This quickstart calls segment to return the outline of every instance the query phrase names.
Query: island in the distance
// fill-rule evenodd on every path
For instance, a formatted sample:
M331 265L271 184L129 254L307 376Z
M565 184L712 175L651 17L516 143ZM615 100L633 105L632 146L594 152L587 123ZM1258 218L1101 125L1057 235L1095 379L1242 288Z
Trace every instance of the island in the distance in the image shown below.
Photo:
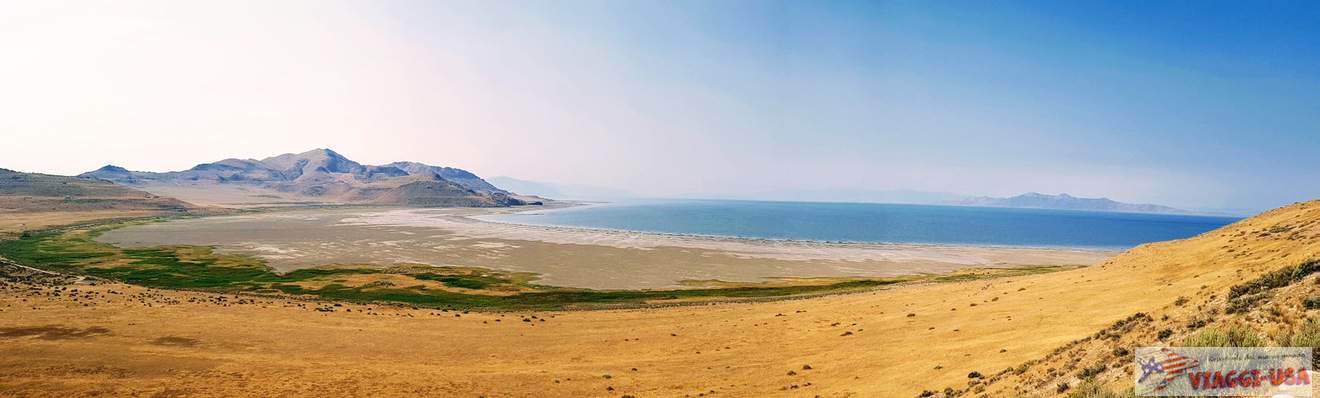
M1134 204L1115 201L1108 198L1085 198L1072 196L1066 193L1052 195L1033 192L1023 194L1007 198L982 196L969 198L956 201L950 204L965 206L971 206L1048 209L1091 211L1137 213L1186 214L1202 214L1197 212L1160 205L1150 204Z

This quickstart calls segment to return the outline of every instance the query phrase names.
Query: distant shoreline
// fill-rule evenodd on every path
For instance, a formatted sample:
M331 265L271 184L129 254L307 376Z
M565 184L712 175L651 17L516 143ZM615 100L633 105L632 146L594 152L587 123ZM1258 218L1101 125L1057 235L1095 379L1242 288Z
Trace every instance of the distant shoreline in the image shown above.
M557 205L534 209L518 209L471 215L472 220L492 223L593 233L637 234L683 238L697 238L724 241L739 241L751 243L799 243L825 245L877 245L934 247L951 246L958 247L1011 248L1120 252L1142 244L1189 237L1205 231L1197 230L1197 224L1207 224L1209 230L1220 224L1225 225L1235 222L1238 218L1221 216L1057 209L986 206L835 202L807 202L706 199L656 199L622 202L551 202ZM1095 220L1092 224L1098 228L1119 228L1115 229L1098 229L1094 232L1098 238L1091 238L1080 235L1059 239L1057 244L1041 238L1042 233L1026 234L1022 238L986 239L985 227L997 227L1001 225L981 225L980 238L972 235L970 241L959 241L959 233L919 232L911 237L915 240L906 240L894 234L875 234L900 239L833 239L806 237L802 235L822 235L811 230L783 233L787 237L757 236L758 231L780 236L780 230L754 225L747 227L749 234L727 233L710 233L699 231L684 231L704 228L684 226L683 221L676 225L653 224L635 228L626 221L620 222L617 216L603 216L617 219L595 218L598 222L588 221L579 223L562 219L543 222L544 218L536 216L570 210L617 205L624 207L635 205L647 206L685 203L709 202L716 206L730 203L773 204L893 206L899 207L969 209L1018 212L1034 217L1057 214L1066 217L1077 215ZM1120 241L1103 237L1123 232L1123 228L1138 228L1146 216L1156 220L1168 220L1170 226L1162 230L1147 231L1139 229L1134 232L1149 232L1149 239L1133 238ZM684 218L686 214L671 210L667 216ZM1108 222L1107 214L1122 219ZM1003 223L1004 217L1013 217L1013 213L1009 213L996 222ZM1044 226L1057 228L1057 224L1045 222ZM1017 227L1020 231L1023 226L1006 224L1005 227ZM1178 229L1190 230L1183 236Z
M833 241L802 239L784 239L689 233L678 233L546 224L525 223L491 219L499 216L522 213L537 212L537 210L501 212L484 211L479 214L456 215L453 219L466 221L472 228L464 228L449 224L441 228L454 229L461 235L480 235L484 237L495 237L494 231L484 231L492 227L502 232L513 230L525 231L526 235L510 236L506 239L524 239L552 243L608 245L601 237L614 237L632 242L617 247L650 247L667 246L701 248L709 248L722 251L737 252L737 246L746 245L752 247L773 247L796 251L802 249L844 249L898 251L922 249L1021 252L1093 253L1097 255L1112 256L1127 250L1090 247L1007 245L963 243L888 242ZM553 211L599 205L604 203L575 203L545 210ZM567 242L547 236L537 236L547 234L593 237L571 239ZM816 260L833 259L823 255ZM701 243L713 244L718 247L707 247Z
M774 238L728 235L650 231L615 228L577 226L540 223L533 223L494 219L492 218L511 215L537 213L543 211L554 211L593 206L607 205L609 203L594 203L578 202L559 207L503 213L468 215L462 217L477 222L513 226L551 229L579 233L610 233L640 235L650 235L659 237L687 238L718 241L744 242L751 244L772 244L777 243L850 246L866 246L870 245L900 247L965 247L972 248L1050 250L1083 251L1118 254L1127 249L1073 246L1008 245L1002 244L950 243L914 242L892 242ZM946 205L956 207L980 207L968 206Z
M935 202L901 201L843 200L814 199L800 200L778 199L718 198L697 198L681 197L667 198L633 198L610 202L598 202L586 201L586 203L610 203L660 201L710 201L764 203L842 204L954 207L1005 209L1038 210L1069 212L1147 215L1222 218L1238 220L1256 213L1250 210L1227 211L1213 210L1190 210L1170 208L1175 211L1154 211L1110 209L1072 208L1026 205L1000 205L989 203L973 203L966 201L943 201Z
M966 245L841 243L611 231L552 226L536 226L481 220L483 216L530 210L523 208L353 208L331 209L287 209L148 224L107 231L96 240L124 247L148 247L176 245L205 245L217 247L221 253L248 254L263 258L270 267L282 272L333 264L426 264L440 266L480 267L511 272L530 272L539 276L538 283L554 286L596 289L657 289L689 287L691 281L754 283L789 278L891 277L924 274L943 274L967 268L1016 268L1042 266L1091 266L1112 257L1117 251L1056 248L995 247ZM297 231L297 238L289 241L290 231Z

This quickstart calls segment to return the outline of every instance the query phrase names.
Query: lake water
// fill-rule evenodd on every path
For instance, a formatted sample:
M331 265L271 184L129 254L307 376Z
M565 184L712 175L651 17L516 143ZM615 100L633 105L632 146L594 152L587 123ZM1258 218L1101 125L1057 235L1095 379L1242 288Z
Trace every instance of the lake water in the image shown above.
M1190 237L1235 222L1237 218L1206 216L1096 212L1057 210L861 203L829 203L699 200L616 203L486 217L490 220L535 225L552 225L651 232L800 240L893 243L953 244L1124 249L1144 243Z

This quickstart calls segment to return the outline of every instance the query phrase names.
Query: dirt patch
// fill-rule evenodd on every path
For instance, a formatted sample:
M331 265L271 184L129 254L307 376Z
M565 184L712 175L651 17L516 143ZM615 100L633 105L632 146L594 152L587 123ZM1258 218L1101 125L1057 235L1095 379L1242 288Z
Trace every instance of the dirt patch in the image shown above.
M36 337L45 340L67 340L91 338L101 335L109 334L110 330L106 328L95 326L82 329L76 328L48 325L49 326L19 327L0 328L0 338Z
M150 341L151 344L163 346L176 347L191 347L196 346L199 342L198 340L190 338L174 336L163 336Z

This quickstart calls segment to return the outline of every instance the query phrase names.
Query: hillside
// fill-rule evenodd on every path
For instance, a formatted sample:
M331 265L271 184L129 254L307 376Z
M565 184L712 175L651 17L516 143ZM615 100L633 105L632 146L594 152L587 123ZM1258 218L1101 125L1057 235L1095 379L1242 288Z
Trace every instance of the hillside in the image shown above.
M1215 347L1251 347L1255 346L1320 347L1320 256L1320 200L1275 209L1193 239L1142 246L1101 266L1106 271L1158 277L1160 281L1204 283L1179 289L1176 301L1142 308L1098 331L1061 345L1046 354L1010 368L933 392L932 396L1021 396L1118 397L1131 396L1134 367L1132 354L1137 347L1168 346ZM1166 261L1140 261L1154 256L1172 256ZM1218 279L1230 275L1227 286Z
M180 213L197 209L193 205L176 199L160 196L96 179L18 172L0 168L0 236L56 225L94 219Z
M1107 198L1085 198L1075 197L1064 193L1056 195L1051 195L1032 192L1006 198L981 196L956 201L952 204L967 206L1026 208L1115 212L1146 213L1181 214L1192 214L1193 212L1166 206L1150 204L1134 204L1118 202Z
M150 289L93 280L76 281L11 269L0 288L0 372L0 389L18 394L75 395L104 394L234 396L364 394L478 396L734 396L911 397L923 395L988 396L1054 396L1091 388L1085 378L1119 385L1131 374L1127 354L1134 346L1172 342L1227 322L1242 322L1260 336L1291 333L1316 314L1301 298L1315 296L1315 275L1287 272L1307 279L1259 278L1266 274L1302 264L1320 251L1320 201L1277 209L1192 238L1139 246L1099 265L1059 272L999 278L961 277L952 282L908 285L850 294L796 300L602 311L479 312L366 303L306 301L297 297L221 294ZM1230 301L1265 306L1224 316ZM216 327L236 324L261 324L260 328Z
M492 185L472 173L456 168L432 166L413 162L397 162L381 166L363 165L328 149L318 149L296 154L286 154L260 159L227 159L211 163L200 164L188 170L161 173L133 171L109 165L79 176L102 179L156 193L178 197L202 203L234 205L285 203L321 203L485 207L519 205L524 203L510 193Z

